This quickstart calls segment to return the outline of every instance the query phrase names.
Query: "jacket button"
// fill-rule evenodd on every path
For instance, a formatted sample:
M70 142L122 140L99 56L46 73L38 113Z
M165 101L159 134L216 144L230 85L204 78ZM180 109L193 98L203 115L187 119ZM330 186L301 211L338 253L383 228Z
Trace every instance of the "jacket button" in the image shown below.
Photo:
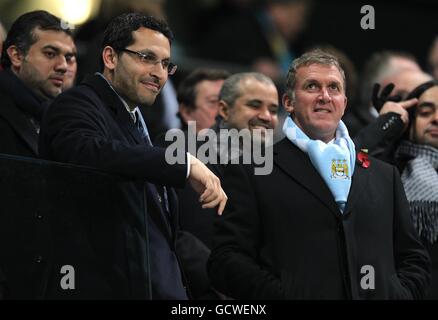
M35 262L37 263L41 263L43 261L43 257L40 255L39 255L35 257Z
M39 212L37 211L35 214L35 218L38 219L42 219L43 217L43 215Z

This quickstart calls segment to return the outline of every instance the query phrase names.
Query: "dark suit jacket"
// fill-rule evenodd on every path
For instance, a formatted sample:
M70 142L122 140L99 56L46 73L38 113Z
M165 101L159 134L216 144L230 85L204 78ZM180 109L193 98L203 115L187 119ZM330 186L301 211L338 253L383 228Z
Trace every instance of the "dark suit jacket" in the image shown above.
M118 232L122 232L126 242L109 243L118 254L113 256L127 256L127 261L114 261L115 266L128 264L133 267L131 273L125 276L137 283L136 288L116 287L111 288L121 296L127 298L147 298L147 279L149 271L152 284L152 299L185 299L186 294L175 250L177 227L177 200L172 187L183 186L186 179L187 165L170 165L165 161L165 149L147 146L119 98L102 78L96 75L86 79L82 84L58 96L50 107L42 123L39 148L40 156L46 159L94 167L135 180L126 184L124 195L137 215L125 216L124 224ZM165 185L169 187L170 216L165 212L151 183L158 185ZM144 257L149 249L150 259ZM146 209L142 204L146 201Z
M423 298L429 280L430 261L427 253L419 241L412 225L407 202L399 176L395 168L371 157L371 166L367 170L357 163L352 180L352 185L344 214L341 214L327 186L312 165L308 156L285 138L274 146L274 161L273 172L269 175L254 175L253 166L230 165L226 167L224 186L229 199L224 215L218 218L214 246L209 263L209 274L215 287L221 292L235 298L258 299L395 299ZM361 273L362 267L369 265L374 268L375 290L365 290L361 288L361 280L368 272Z
M39 121L43 113L44 109L43 105L37 99L29 89L23 85L20 80L8 69L0 72L0 153L31 157L37 157L38 141L38 135L35 127L31 122L31 117Z

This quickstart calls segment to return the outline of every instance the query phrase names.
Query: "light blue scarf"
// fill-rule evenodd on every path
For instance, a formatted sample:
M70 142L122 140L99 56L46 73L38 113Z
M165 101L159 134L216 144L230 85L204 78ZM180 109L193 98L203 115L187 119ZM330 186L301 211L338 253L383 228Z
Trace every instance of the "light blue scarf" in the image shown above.
M339 123L334 141L327 144L319 140L311 140L295 123L291 117L287 117L283 127L283 131L289 140L305 153L307 153L313 165L328 186L341 212L344 211L351 185L351 180L354 169L356 155L354 143L349 136L348 131L345 125L341 120Z

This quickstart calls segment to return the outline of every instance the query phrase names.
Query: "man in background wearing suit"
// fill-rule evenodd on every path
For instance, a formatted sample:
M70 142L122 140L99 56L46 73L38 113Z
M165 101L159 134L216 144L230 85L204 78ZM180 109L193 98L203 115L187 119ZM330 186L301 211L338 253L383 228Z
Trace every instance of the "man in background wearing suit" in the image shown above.
M364 149L356 155L355 147L341 119L347 104L344 73L335 57L317 49L305 54L292 62L287 79L287 91L283 98L284 106L290 114L282 128L287 137L273 146L273 172L268 175L254 175L254 165L230 165L226 167L224 184L229 200L224 215L218 218L213 248L209 263L209 274L216 289L228 296L239 299L418 299L424 297L430 276L430 260L413 227L405 194L397 169L367 155Z
M136 215L124 217L124 222L117 231L116 236L122 234L125 241L114 241L106 245L114 248L115 256L128 258L113 261L114 267L122 270L127 263L135 266L136 273L122 274L126 279L111 287L116 296L124 298L147 298L148 294L146 279L150 277L152 284L152 299L184 299L188 298L178 256L175 250L178 232L177 200L172 187L182 187L187 179L199 194L204 207L210 208L217 207L220 214L226 204L226 196L221 187L219 179L199 160L187 153L186 163L170 165L165 156L165 149L154 147L151 143L144 120L138 109L139 105L151 105L170 75L175 72L176 66L170 62L170 49L172 33L165 23L152 17L137 13L121 14L112 20L105 31L102 46L103 73L98 73L85 79L83 83L59 96L50 107L42 125L39 153L46 159L95 167L130 179L126 186L124 195L135 209ZM126 285L128 280L137 287L133 288Z
M3 46L1 61L4 70L0 72L0 153L4 153L30 157L38 157L38 136L42 116L49 101L61 93L64 85L67 81L68 66L75 61L76 48L69 29L63 29L59 18L45 11L33 11L24 14L17 19L11 27Z

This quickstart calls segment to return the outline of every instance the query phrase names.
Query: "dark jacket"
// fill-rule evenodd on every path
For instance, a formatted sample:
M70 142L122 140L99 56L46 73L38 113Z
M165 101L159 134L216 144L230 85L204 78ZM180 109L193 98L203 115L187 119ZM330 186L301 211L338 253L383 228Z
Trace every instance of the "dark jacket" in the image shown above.
M216 289L234 298L243 299L415 299L424 297L430 276L430 261L427 253L418 239L410 218L408 205L399 176L395 168L371 157L370 167L366 168L356 163L352 184L345 211L341 214L330 191L306 155L285 138L274 146L274 165L271 175L254 175L253 166L231 165L226 167L224 186L229 199L223 216L218 217L214 246L209 263L209 274ZM375 287L367 290L362 288L361 283L368 267L363 266L373 266Z
M9 68L0 72L0 153L4 153L29 157L37 157L38 143L38 131L39 123L44 112L46 103L34 95L32 91L25 86L12 72Z
M152 283L152 299L183 299L187 298L178 260L175 251L178 220L176 195L171 187L183 186L186 179L187 165L168 165L165 159L165 149L147 146L121 101L104 79L96 75L85 79L82 84L58 96L50 107L42 123L39 150L41 157L55 161L90 166L134 180L126 184L123 195L129 202L136 214L124 217L124 228L115 232L124 234L125 242L108 243L115 252L114 256L125 256L128 261L114 261L114 265L127 263L133 267L135 272L125 275L136 284L136 288L111 288L115 291L123 290L117 294L126 298L147 298L147 280L149 275ZM164 185L168 187L170 214L164 211L153 185L159 187ZM149 248L150 259L145 257ZM144 199L146 203L146 209L142 206ZM144 263L149 260L150 266Z

